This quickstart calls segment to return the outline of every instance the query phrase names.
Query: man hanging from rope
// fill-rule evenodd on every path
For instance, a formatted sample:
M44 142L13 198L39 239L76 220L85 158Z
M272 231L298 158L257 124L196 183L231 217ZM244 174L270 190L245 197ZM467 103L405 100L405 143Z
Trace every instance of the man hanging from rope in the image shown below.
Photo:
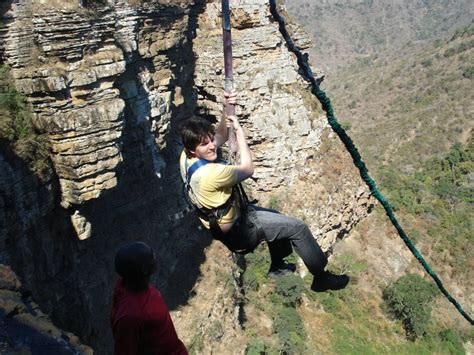
M195 207L202 224L211 231L213 238L222 241L232 252L243 253L252 252L260 242L264 241L268 244L271 260L268 277L276 277L296 271L295 264L286 263L284 258L291 254L293 247L314 277L311 289L318 292L341 289L347 285L349 278L345 275L335 275L325 270L327 259L307 226L303 221L283 215L276 211L259 207L249 203L240 183L253 175L254 168L250 150L246 141L245 134L236 116L224 116L215 129L206 119L194 117L186 121L182 127L181 133L184 149L180 159L180 170L191 201ZM229 165L218 159L217 149L227 141L230 126L235 132L238 152L240 156L240 163ZM225 103L236 105L236 94L223 93Z

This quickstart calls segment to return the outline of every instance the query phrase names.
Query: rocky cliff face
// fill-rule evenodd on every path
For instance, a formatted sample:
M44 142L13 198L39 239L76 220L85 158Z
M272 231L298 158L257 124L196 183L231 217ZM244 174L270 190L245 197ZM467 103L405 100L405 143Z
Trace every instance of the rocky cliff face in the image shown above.
M0 265L0 311L1 315L0 326L1 337L0 338L0 352L3 354L26 354L37 353L60 354L82 354L90 355L94 352L90 347L82 345L78 337L70 333L61 330L54 326L48 318L31 299L31 295L22 286L21 282L12 270L8 266Z
M12 2L6 15L9 30L5 33L4 61L11 66L18 89L30 97L34 110L36 127L49 136L54 164L61 188L61 203L64 208L72 208L98 198L106 191L116 188L123 169L145 164L159 179L165 166L160 151L165 145L165 138L172 114L171 109L183 105L182 84L189 86L191 71L182 64L188 59L175 57L187 52L181 48L186 45L189 19L186 8L192 2L182 1L172 5L151 4L137 9L124 2L90 10L79 7L55 8L29 1ZM74 214L72 220L80 238L85 240L90 234L90 225L82 216L79 207ZM129 149L140 150L140 154L131 153L135 161L131 164L124 163ZM134 127L124 132L126 125Z
M56 177L46 183L37 179L18 158L2 152L0 156L0 219L1 263L12 265L36 300L58 325L77 334L101 354L110 351L111 341L108 319L111 291L115 277L112 269L114 252L123 241L137 239L146 241L159 252L159 270L155 283L163 293L171 309L180 335L188 346L199 342L208 351L228 352L244 336L239 327L238 285L225 275L231 275L234 263L226 250L213 242L196 227L196 219L189 214L178 220L184 206L176 161L181 149L177 134L179 123L195 111L213 120L220 119L223 73L219 1L149 1L138 4L119 0L91 9L70 2L17 0L2 4L1 14L6 25L0 32L2 62L10 65L19 90L27 95L34 111L35 125L49 139ZM249 187L264 201L276 196L282 208L307 218L317 238L327 250L368 212L372 203L341 145L331 135L314 99L306 93L306 84L298 75L295 60L287 50L264 0L244 0L233 8L233 24L235 79L239 101L237 112L247 131L257 167L254 180ZM308 39L295 27L300 46L308 46Z

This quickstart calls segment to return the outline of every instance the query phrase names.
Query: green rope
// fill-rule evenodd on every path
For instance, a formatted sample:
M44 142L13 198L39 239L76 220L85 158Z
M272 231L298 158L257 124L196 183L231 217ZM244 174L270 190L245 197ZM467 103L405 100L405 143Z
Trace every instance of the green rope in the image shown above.
M319 82L315 79L311 69L305 56L296 46L286 30L284 18L280 16L276 8L276 0L270 0L270 10L273 17L279 24L279 29L285 40L288 47L297 57L297 61L301 74L305 80L311 83L311 92L318 98L327 117L329 125L339 137L352 157L354 163L357 167L363 180L368 186L372 194L383 206L389 218L397 230L400 236L418 261L420 262L426 271L433 279L442 293L457 309L466 320L472 325L473 321L462 308L460 304L455 300L445 288L437 275L431 268L409 238L397 220L390 204L377 188L375 181L370 176L367 168L356 147L351 139L335 118L333 109L330 100L325 93L319 86Z

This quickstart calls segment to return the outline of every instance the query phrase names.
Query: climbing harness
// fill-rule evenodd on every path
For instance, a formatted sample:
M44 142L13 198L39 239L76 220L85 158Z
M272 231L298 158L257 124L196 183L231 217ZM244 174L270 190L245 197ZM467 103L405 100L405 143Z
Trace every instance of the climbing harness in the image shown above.
M186 200L194 209L197 215L209 223L210 231L213 238L222 242L232 251L241 254L246 254L253 251L263 238L263 231L257 218L253 205L258 202L255 200L250 201L241 183L235 185L229 198L221 205L214 208L207 208L200 204L191 187L191 178L197 170L211 163L216 163L227 164L227 162L222 160L214 161L215 162L202 159L197 160L189 167L185 157L185 177L183 180L184 193ZM223 233L219 225L218 221L229 212L237 199L240 210L240 215L238 219L234 224L229 232ZM235 233L236 230L241 233Z
M278 22L280 31L290 51L296 55L299 68L299 73L303 76L304 80L311 83L311 91L317 98L321 104L323 109L326 113L329 125L341 140L350 154L362 178L369 188L372 194L383 206L390 220L409 249L415 257L421 264L429 275L432 277L439 289L443 294L456 308L463 317L472 325L474 322L462 308L460 304L455 300L445 288L438 276L431 268L400 225L395 216L392 208L390 204L377 188L376 184L369 174L366 166L352 140L341 126L336 119L330 100L325 93L319 88L319 83L314 77L307 60L307 54L302 53L297 47L287 32L284 18L280 16L277 9L275 0L269 0L270 6L270 11L274 19Z
M200 159L196 161L189 167L187 157L185 159L185 169L186 175L184 180L185 196L188 202L194 207L196 212L199 217L209 222L211 233L215 239L219 239L223 234L219 226L218 221L230 211L234 201L234 188L229 198L221 205L214 208L207 208L200 204L191 187L191 177L198 169L213 162L208 160Z

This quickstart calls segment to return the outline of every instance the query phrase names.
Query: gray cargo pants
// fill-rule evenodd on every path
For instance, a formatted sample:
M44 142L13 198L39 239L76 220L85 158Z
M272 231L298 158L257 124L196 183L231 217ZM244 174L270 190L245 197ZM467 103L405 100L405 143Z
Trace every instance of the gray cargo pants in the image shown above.
M266 241L268 245L272 261L272 264L277 264L285 257L291 254L292 246L313 275L321 273L324 269L327 263L327 258L317 243L307 225L301 220L281 214L277 211L256 206L250 206L249 217L243 216L237 221L229 232L220 240L232 250L239 252L239 249L246 249L246 252L252 251L260 242Z

